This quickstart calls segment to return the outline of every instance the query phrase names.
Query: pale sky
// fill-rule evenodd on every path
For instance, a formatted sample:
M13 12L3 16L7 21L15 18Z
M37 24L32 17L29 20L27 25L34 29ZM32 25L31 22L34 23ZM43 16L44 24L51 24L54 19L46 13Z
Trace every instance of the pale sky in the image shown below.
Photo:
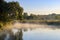
M14 1L18 1L23 8L25 13L26 11L28 14L33 13L34 14L38 14L36 15L40 14L44 15L45 14L49 14L53 13L60 14L60 0L6 0L7 2Z

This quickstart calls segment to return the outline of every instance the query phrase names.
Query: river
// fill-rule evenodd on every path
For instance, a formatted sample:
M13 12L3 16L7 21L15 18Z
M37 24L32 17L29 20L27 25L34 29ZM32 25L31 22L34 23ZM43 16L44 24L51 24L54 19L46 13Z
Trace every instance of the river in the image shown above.
M1 36L1 32L0 35L0 40L60 40L60 29L56 28L60 26L49 25L43 24L36 24L24 23L17 23L13 25L15 27L10 31L3 31ZM20 26L21 27L16 27L16 26ZM21 28L23 29L18 29Z
M41 28L35 30L24 32L23 33L23 39L26 40L60 40L60 30L58 29L54 30L50 29L39 29Z

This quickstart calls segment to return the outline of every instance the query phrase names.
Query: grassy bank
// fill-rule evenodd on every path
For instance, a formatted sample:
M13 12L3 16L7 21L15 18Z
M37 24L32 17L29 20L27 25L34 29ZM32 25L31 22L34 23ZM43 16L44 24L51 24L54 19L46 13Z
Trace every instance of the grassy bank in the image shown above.
M16 21L12 21L4 23L5 22L0 22L0 30L3 30L8 28L9 29L10 28L11 30L13 23L15 23L17 21L21 23L31 23L38 24L42 24L53 25L60 25L60 20L25 20L19 21L21 20L14 20Z
M12 25L13 21L5 22L1 22L0 20L0 31L10 28L10 25Z
M22 23L33 23L44 24L60 24L60 20L22 20Z

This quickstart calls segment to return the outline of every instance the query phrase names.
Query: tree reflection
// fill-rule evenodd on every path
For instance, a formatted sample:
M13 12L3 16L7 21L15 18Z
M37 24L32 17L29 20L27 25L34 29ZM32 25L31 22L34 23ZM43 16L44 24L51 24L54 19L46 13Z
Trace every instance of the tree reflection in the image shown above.
M14 35L11 30L9 33L9 39L6 39L7 33L3 33L1 34L0 32L0 40L23 40L23 33L21 28L15 35Z
M22 39L23 35L22 29L21 29L17 32L16 39L17 40L23 40L23 37Z

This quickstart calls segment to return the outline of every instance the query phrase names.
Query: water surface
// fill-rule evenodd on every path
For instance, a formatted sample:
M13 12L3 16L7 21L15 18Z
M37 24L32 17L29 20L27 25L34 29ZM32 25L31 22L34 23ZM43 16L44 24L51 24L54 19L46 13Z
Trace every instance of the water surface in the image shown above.
M60 40L60 30L56 29L57 30L47 29L38 29L34 30L25 32L23 32L23 39L26 40Z
M43 24L36 24L24 23L16 23L18 24L14 24L12 30L8 31L9 30L6 30L0 33L0 39L3 40L60 40L60 29L57 28L60 27L60 26L49 25ZM23 29L20 29L21 28Z

